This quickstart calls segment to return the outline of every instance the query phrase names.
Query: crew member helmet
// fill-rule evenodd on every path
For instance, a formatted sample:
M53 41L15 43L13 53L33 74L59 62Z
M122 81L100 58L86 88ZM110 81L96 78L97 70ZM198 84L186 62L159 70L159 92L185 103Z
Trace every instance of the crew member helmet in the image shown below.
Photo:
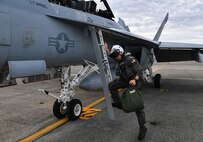
M124 53L124 49L119 45L114 45L111 50L109 55L111 58L115 58L116 57L120 54L122 55Z

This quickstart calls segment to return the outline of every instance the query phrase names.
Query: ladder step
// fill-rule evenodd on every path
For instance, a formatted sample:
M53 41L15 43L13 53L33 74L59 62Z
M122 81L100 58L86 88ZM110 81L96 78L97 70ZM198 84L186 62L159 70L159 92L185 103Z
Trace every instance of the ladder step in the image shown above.
M103 70L105 71L105 75L108 79L110 82L112 79L112 77L110 68L108 58L108 56L106 52L105 45L102 33L102 31L103 30L100 29L96 30L96 32L98 36L98 46L102 48L98 49L101 51L102 56L101 60L102 62Z

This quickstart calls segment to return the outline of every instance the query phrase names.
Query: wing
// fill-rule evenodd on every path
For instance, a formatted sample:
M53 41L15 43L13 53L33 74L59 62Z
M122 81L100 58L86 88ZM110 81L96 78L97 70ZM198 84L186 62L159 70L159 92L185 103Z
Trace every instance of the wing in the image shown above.
M182 43L168 42L160 42L159 48L162 49L181 49L179 50L184 49L199 49L203 48L203 44L196 44L186 43Z
M160 42L159 49L155 49L154 51L156 58L158 62L164 62L181 61L186 61L193 60L200 61L201 56L201 49L203 49L203 44L197 44L183 43L165 42Z
M89 26L93 26L102 29L103 32L106 38L107 37L113 39L116 41L118 41L127 45L131 45L135 47L145 47L149 49L154 49L154 52L158 62L182 61L193 60L197 59L197 50L203 48L203 45L199 44L174 43L166 42L160 42L156 41L137 35L125 30L124 28L117 23L112 20L107 19L99 16L68 8L62 9L64 8L60 8L57 12L52 11L47 13L47 16L58 20L61 20L74 23L79 25L88 27Z
M125 30L121 25L112 20L107 19L99 16L88 13L86 13L82 11L69 8L58 7L60 8L58 9L56 13L54 10L45 14L49 17L53 18L57 20L61 20L74 23L75 24L77 24L81 26L93 26L102 29L103 32L109 36L114 36L117 40L121 39L126 42L132 44L139 45L137 44L144 46L148 48L158 48L159 42L151 40L147 38L137 35ZM57 9L54 5L53 9Z

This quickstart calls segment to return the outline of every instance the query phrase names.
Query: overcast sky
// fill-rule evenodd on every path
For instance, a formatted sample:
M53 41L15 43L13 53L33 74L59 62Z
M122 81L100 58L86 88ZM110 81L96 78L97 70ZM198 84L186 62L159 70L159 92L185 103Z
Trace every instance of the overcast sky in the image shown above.
M129 27L132 32L139 35L144 36L148 38L153 39L154 36L159 27L167 12L169 12L169 18L162 35L160 41L184 42L193 43L203 43L203 0L107 0L116 18L121 17L126 23Z

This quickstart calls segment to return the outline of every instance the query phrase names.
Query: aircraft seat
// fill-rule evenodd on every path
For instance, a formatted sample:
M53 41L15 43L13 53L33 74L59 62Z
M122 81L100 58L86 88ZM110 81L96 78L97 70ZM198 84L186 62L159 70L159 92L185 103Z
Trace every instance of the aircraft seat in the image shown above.
M93 1L85 1L85 11L89 13L95 13L96 12L96 8L97 4Z

